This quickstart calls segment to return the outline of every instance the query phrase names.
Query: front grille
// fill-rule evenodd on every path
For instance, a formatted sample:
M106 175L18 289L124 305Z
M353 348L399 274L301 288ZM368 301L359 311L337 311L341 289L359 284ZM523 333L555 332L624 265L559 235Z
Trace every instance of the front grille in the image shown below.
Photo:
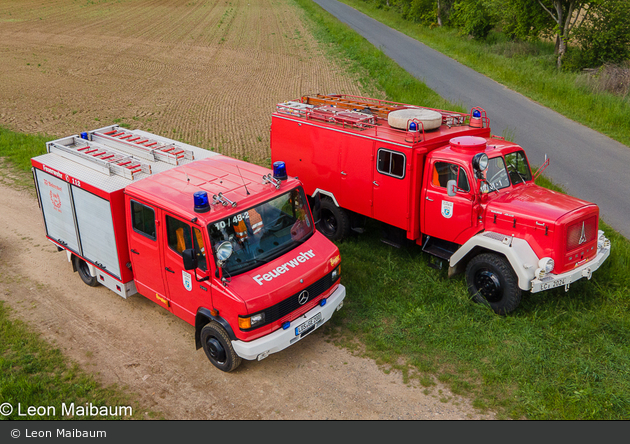
M254 328L242 331L250 331L274 322L302 307L311 301L317 298L331 288L334 283L332 277L332 272L331 272L319 280L282 301L262 311L265 313L265 320L264 324L256 325ZM305 291L309 292L307 301L302 304L299 303L299 296Z
M568 227L567 232L567 252L569 252L582 247L586 244L595 240L597 235L598 221L597 216L592 216L592 217L577 222Z

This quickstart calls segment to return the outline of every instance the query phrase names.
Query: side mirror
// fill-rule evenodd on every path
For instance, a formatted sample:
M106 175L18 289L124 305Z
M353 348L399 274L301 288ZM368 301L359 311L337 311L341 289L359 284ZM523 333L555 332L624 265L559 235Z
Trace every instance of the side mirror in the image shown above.
M314 221L316 225L319 223L321 216L321 200L320 195L319 193L312 197L312 212Z
M454 180L449 180L447 183L447 195L450 197L456 196L457 192L457 182Z
M194 249L187 249L182 252L182 253L184 268L186 270L192 270L197 268L198 266L197 258Z

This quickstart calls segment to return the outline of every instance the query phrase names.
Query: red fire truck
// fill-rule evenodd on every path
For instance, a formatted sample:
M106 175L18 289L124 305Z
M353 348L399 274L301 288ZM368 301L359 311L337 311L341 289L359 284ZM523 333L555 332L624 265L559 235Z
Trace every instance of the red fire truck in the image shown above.
M195 327L196 347L203 348L211 363L224 372L234 370L242 360L260 360L293 344L325 323L343 304L345 289L340 283L340 258L338 248L315 229L313 218L300 182L286 175L286 168L279 162L272 173L264 168L142 131L111 126L48 142L47 153L32 159L33 173L48 239L67 254L68 260L84 282L92 287L101 284L125 298L138 292Z
M469 114L432 109L387 101L344 95L309 95L296 100L278 104L272 117L271 132L272 161L280 158L300 180L309 196L321 196L321 217L317 228L333 241L343 238L366 217L382 221L389 234L388 240L407 239L419 244L425 252L449 263L449 276L464 270L468 287L474 300L486 303L498 314L510 313L520 304L522 291L537 292L561 286L568 290L571 283L585 277L589 279L610 254L610 242L598 228L599 208L594 204L537 186L526 155L521 147L491 134L487 115L482 108L473 108Z

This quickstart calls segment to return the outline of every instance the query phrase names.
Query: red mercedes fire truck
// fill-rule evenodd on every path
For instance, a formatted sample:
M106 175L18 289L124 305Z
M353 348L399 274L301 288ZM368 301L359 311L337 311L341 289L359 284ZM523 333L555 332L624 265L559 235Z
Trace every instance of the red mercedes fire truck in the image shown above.
M260 360L295 343L325 323L343 304L345 289L340 283L340 258L338 248L314 228L314 221L300 181L286 175L284 165L276 163L273 174L264 168L139 130L128 130L115 125L48 142L46 154L32 158L33 174L48 239L67 254L68 260L84 282L92 287L101 284L125 298L138 292L195 327L196 347L203 348L211 363L224 372L234 370L242 360Z
M486 303L498 314L510 313L519 305L523 291L537 292L557 287L569 288L570 284L584 277L589 279L610 254L610 242L598 228L599 208L594 204L534 185L534 178L548 165L548 160L536 174L532 174L526 154L521 147L491 134L488 117L482 108L473 108L469 114L425 108L406 104L346 95L308 95L296 100L278 104L272 116L271 133L272 160L281 159L300 180L309 196L321 196L321 217L317 228L332 240L342 239L366 217L381 221L389 234L389 241L408 239L420 245L424 251L449 263L449 276L465 270L467 285L474 300Z

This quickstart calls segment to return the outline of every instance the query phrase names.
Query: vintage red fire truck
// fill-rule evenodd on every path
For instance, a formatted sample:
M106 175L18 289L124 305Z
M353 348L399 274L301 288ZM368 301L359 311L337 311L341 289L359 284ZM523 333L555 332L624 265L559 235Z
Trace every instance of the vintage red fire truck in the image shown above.
M48 239L63 251L83 281L90 286L103 285L124 298L138 292L195 327L196 347L203 348L211 363L225 372L235 369L242 360L260 360L295 343L325 323L343 304L345 289L340 283L340 256L337 247L314 228L314 220L301 184L297 179L287 176L285 166L278 162L272 176L270 170L199 148L142 131L110 126L46 143L48 153L32 158L34 179Z
M344 95L311 95L278 104L272 117L271 132L272 161L280 158L300 180L309 196L321 196L321 216L318 228L331 240L342 239L366 217L382 221L392 242L397 234L420 245L425 252L449 263L449 276L465 270L467 285L474 300L488 304L497 314L512 312L520 303L523 291L537 292L561 286L568 290L570 284L584 277L589 279L610 254L610 242L598 228L599 208L594 204L537 186L526 155L521 147L491 134L488 117L482 108L473 108L469 114L432 109L387 101Z

